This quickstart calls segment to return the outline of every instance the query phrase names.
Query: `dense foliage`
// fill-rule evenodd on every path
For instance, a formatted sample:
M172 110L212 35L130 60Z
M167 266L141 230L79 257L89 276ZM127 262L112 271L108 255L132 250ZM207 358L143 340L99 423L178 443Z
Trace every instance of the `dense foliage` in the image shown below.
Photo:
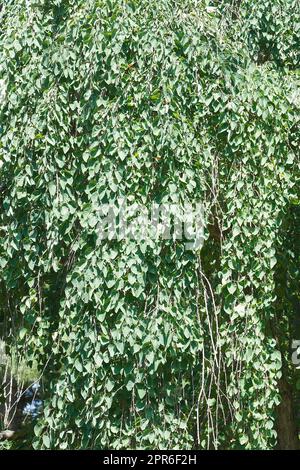
M291 207L298 204L299 149L299 44L300 4L295 0L210 1L183 0L7 0L2 7L0 45L0 181L0 312L10 332L11 345L16 341L22 354L38 363L46 391L45 409L35 428L34 448L224 448L267 449L276 446L275 414L280 400L278 383L284 374L293 387L297 378L290 360L291 332L299 286L298 250L287 235L298 219ZM151 203L201 201L205 209L205 244L201 250L186 250L184 240L99 240L97 229L99 206L122 197L150 207ZM287 278L293 280L292 296L285 296ZM283 278L280 263L290 274Z

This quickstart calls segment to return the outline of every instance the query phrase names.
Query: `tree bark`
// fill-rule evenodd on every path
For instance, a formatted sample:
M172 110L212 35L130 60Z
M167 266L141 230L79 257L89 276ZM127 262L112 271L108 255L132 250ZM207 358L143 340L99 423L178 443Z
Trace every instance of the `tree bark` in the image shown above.
M291 387L285 379L281 378L279 381L279 389L281 397L281 402L277 410L277 422L278 444L278 448L281 450L296 450L300 449L299 443L298 432L296 422L293 398L293 391Z

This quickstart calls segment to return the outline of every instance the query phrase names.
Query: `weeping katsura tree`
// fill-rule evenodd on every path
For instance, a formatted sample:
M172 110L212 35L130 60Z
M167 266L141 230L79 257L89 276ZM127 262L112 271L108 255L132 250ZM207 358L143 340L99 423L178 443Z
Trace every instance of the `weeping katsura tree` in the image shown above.
M299 3L295 0L252 1L140 0L7 0L1 9L0 62L0 315L5 326L7 346L17 348L23 360L37 363L44 384L45 402L43 414L37 421L33 442L34 448L189 449L263 449L296 447L298 441L295 414L297 370L291 359L293 341L299 339L299 254L297 250L299 151ZM122 199L149 209L155 204L185 208L187 203L203 207L204 243L188 250L185 237L102 237L99 232L100 214L105 205L117 206Z

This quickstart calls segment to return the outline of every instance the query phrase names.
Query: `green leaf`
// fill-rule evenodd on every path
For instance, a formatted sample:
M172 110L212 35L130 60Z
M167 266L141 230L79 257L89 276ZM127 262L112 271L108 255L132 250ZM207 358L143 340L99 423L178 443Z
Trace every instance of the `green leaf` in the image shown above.
M137 393L139 397L141 400L145 397L146 393L146 390L143 388L138 387L137 389Z
M47 448L50 448L50 440L49 436L45 435L43 435L43 438L42 438L44 446Z
M81 361L78 359L77 358L74 364L75 367L78 372L82 372L83 371L83 367Z

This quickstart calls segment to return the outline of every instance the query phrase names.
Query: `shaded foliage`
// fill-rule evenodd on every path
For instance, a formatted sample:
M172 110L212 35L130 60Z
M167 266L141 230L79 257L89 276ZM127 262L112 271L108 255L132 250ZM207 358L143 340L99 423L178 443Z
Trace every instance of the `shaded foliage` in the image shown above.
M272 448L276 443L275 419L280 397L277 383L282 375L282 358L290 362L289 345L272 333L270 326L276 316L276 271L278 240L292 199L297 199L299 126L298 34L299 20L298 2L217 2L214 9L206 1L138 0L67 0L9 1L1 13L1 130L0 171L1 178L0 245L1 308L11 325L17 323L19 352L37 360L46 385L46 400L43 414L35 428L35 447L56 448ZM116 202L121 196L142 204L201 201L205 209L205 245L201 251L185 251L184 240L98 240L97 227L101 203ZM282 322L288 322L285 307Z

